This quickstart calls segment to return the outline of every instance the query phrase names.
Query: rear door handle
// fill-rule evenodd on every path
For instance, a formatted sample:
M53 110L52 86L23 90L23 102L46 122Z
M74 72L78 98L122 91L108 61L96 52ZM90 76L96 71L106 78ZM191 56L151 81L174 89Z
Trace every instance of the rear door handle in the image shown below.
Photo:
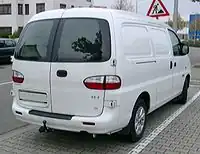
M67 75L67 71L65 70L58 70L57 72L57 76L60 77L66 77Z
M176 62L174 62L174 67L176 67Z
M173 62L171 61L170 61L170 68L171 70L173 66Z

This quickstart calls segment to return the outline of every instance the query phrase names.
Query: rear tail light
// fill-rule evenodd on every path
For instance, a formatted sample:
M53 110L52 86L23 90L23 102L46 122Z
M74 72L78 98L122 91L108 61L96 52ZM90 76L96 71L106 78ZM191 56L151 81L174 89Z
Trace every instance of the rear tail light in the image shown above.
M119 76L111 75L107 75L109 76L97 76L89 77L84 80L84 84L88 89L103 90L115 90L120 88L121 86L121 80Z
M13 82L18 83L23 83L24 79L24 78L23 74L17 71L13 70L13 73L12 78Z

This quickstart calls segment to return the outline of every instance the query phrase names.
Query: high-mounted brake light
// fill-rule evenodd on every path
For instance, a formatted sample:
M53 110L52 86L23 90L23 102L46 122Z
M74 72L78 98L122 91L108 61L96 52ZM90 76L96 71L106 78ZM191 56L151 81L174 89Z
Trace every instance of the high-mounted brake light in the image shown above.
M97 76L89 77L84 80L84 84L88 89L103 90L115 90L120 88L121 86L121 80L119 76L112 75L108 75L106 76Z
M12 73L13 71L12 78L13 82L18 83L23 83L24 79L24 78L23 74L17 71L13 70Z

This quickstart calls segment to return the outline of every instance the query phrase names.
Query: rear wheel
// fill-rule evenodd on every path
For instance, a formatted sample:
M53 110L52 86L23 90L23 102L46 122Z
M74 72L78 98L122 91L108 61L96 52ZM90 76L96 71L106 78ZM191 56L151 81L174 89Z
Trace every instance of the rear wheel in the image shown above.
M132 116L128 126L130 131L128 137L130 141L135 142L136 142L141 139L144 133L144 132L146 125L147 108L144 100L142 99L138 99L138 101L137 101L135 106L133 110Z
M187 78L184 83L183 89L181 95L179 97L178 103L181 104L185 104L187 101L188 91L189 85L188 87L189 83L189 81Z

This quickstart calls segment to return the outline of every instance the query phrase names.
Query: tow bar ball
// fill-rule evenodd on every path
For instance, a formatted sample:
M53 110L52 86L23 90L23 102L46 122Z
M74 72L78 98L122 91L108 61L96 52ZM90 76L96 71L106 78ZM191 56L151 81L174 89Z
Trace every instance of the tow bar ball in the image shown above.
M47 128L46 123L47 123L44 119L43 124L44 125L40 127L39 130L40 133L45 132L50 132L54 131L50 128Z
M47 132L52 132L54 130L52 129L47 127L46 124L47 123L44 119L43 124L44 125L40 127L39 130L40 133ZM92 135L94 139L96 138L96 134L94 134Z

